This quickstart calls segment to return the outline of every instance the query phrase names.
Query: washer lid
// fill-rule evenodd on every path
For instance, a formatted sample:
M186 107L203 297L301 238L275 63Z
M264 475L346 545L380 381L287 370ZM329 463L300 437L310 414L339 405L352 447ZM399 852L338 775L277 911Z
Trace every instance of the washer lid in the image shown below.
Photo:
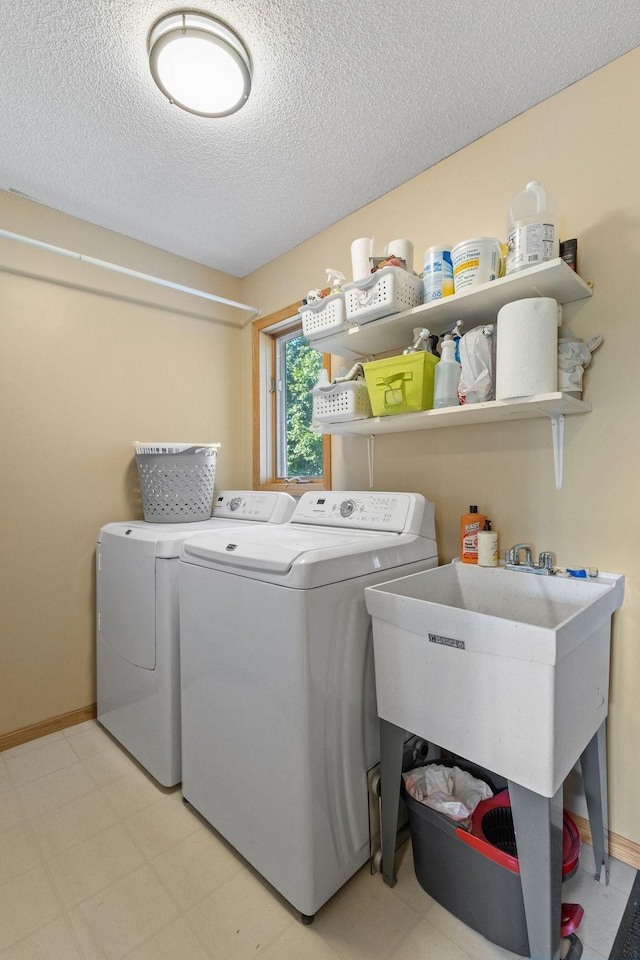
M320 561L352 556L383 541L387 545L389 541L397 539L397 534L363 530L324 529L286 524L278 527L263 528L259 526L248 528L241 527L225 532L221 530L195 535L184 543L183 557L187 562L229 566L249 570L285 574L296 564L310 564Z

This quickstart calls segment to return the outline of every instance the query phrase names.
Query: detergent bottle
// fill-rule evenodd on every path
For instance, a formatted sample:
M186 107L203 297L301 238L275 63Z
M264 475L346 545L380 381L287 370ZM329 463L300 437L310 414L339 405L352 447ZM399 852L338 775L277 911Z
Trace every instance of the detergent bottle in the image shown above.
M559 257L559 237L558 222L555 202L551 196L538 181L530 181L524 190L511 201L508 217L507 232L506 275Z

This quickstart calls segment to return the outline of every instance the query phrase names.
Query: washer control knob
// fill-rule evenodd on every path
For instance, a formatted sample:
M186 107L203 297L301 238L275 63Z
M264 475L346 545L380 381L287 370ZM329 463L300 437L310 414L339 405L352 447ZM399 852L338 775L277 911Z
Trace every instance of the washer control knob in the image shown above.
M242 503L242 499L238 497L234 497L230 502L229 507L231 511L236 511L241 507Z
M355 509L355 502L352 500L346 500L341 502L340 507L340 515L345 518L351 515Z

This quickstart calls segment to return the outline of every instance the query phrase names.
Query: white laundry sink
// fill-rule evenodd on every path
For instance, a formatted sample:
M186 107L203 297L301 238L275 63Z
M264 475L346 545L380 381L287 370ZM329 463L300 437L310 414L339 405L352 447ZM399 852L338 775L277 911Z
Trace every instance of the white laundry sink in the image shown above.
M450 564L365 589L367 609L372 616L378 712L381 718L426 738L544 796L552 797L607 715L611 616L623 601L624 576L605 573L594 580L544 576L454 562Z

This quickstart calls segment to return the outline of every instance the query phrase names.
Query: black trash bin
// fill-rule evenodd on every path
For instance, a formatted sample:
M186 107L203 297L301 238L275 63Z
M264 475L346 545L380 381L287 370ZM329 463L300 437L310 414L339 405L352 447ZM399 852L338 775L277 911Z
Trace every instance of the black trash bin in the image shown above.
M494 797L479 804L473 814L471 832L466 831L453 820L417 801L408 794L402 784L402 795L407 806L412 842L415 873L422 888L447 910L491 941L508 950L526 957L530 955L522 890L508 789L501 790ZM579 831L565 810L563 829L563 880L577 869L580 846ZM578 926L583 914L582 908L574 904L563 904L561 936L569 936ZM495 779L492 774L472 764L456 760L455 765L488 783L495 790Z

